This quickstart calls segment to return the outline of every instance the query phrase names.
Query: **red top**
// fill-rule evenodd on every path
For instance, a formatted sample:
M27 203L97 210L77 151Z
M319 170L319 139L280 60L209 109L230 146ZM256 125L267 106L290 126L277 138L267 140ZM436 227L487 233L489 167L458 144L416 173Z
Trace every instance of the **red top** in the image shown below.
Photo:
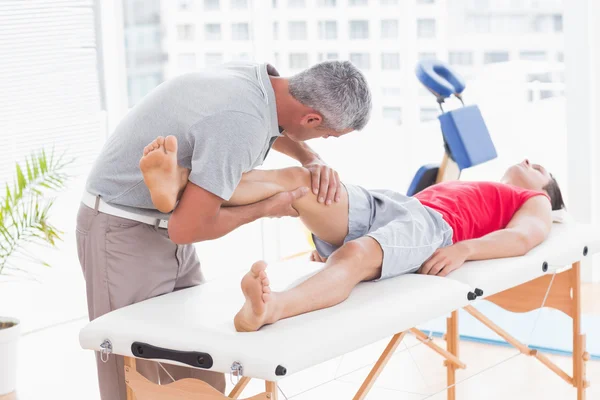
M548 195L544 192L528 190L502 183L488 182L474 182L450 181L431 186L418 193L414 196L424 205L431 208L440 213L453 230L453 243L465 240L478 238L497 230L504 229L508 224L518 209L529 199L538 195L544 195L549 199Z

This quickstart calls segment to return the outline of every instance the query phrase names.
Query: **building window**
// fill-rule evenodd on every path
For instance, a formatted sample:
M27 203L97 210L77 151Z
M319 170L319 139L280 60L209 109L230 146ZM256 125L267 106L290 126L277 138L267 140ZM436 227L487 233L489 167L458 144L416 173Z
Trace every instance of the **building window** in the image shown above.
M398 97L402 96L402 91L400 87L382 87L382 96Z
M331 60L338 60L339 58L339 54L336 52L329 52L327 53L318 53L318 61L321 62Z
M249 25L248 23L235 23L233 24L232 25L232 39L235 40L250 40Z
M366 70L370 69L370 54L368 53L350 53L350 60L357 68Z
M247 9L248 7L248 0L230 0L231 2L231 8L234 9Z
M220 7L220 0L204 0L204 9L207 10L218 10Z
M279 40L279 23L277 22L273 22L273 39L275 40Z
M437 57L436 53L432 52L421 52L419 53L418 54L418 60L421 61L434 61L438 58Z
M288 35L290 40L307 40L307 23L304 21L289 21L288 24Z
M277 8L278 5L278 1L276 0L272 0L272 8Z
M399 5L399 0L380 0L380 4L385 6L388 5Z
M289 63L290 69L303 69L308 68L309 61L308 60L308 54L306 53L290 53L289 56Z
M382 111L382 115L385 120L389 120L398 123L396 124L401 124L402 122L402 109L399 107L383 107Z
M322 40L333 40L337 39L337 21L318 21L318 38Z
M564 52L557 52L556 54L556 58L557 62L562 62L560 63L564 62Z
M381 20L381 39L399 39L399 27L398 20Z
M521 60L534 61L546 61L547 59L547 53L543 51L522 51L519 53L519 57Z
M417 19L417 38L434 38L436 35L436 21L433 19Z
M449 52L449 64L452 65L459 65L464 66L473 65L473 53L471 52Z
M177 25L177 34L178 40L183 41L190 41L194 40L194 26L190 24L185 24L181 25Z
M507 52L485 52L484 55L484 62L485 64L496 63L505 62L509 61L509 53Z
M420 121L423 122L430 121L435 119L438 117L439 111L437 108L429 107L422 107L420 110Z
M318 6L321 7L336 7L336 0L318 0Z
M348 6L364 6L368 5L368 0L349 0L348 4L350 5Z
M234 61L251 61L251 58L250 53L245 52L243 53L235 54L233 58Z
M305 1L306 0L288 0L288 7L291 8L303 8L306 6Z
M554 32L563 32L563 16L559 14L557 14L553 16L553 24Z
M360 20L356 21L349 21L350 33L350 39L369 39L369 22L365 20Z
M191 9L193 4L193 0L179 0L178 3L178 9L182 11L190 10Z
M221 40L221 25L219 24L206 24L205 27L205 36L206 40Z
M381 64L382 70L396 70L400 69L400 57L399 53L382 53L381 60Z
M207 66L215 66L223 63L223 54L221 53L206 53L205 58L206 67Z
M179 70L186 71L192 70L196 68L196 54L192 53L182 53L178 55L177 59L177 63Z

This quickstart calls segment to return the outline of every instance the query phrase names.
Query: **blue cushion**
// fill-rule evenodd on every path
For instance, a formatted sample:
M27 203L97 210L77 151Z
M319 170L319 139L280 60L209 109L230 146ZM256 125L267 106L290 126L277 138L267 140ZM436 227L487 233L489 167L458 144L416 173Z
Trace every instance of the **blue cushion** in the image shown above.
M441 124L442 133L450 151L451 155L461 170L486 162L497 157L496 151L483 118L479 109L476 105L472 105L446 112L438 117Z
M463 92L465 88L465 82L459 75L446 64L440 61L427 60L419 62L415 70L417 77L422 84L433 92L438 96L442 98L446 98L451 96L454 94L459 94Z
M421 167L420 168L415 175L411 183L407 192L407 196L412 196L426 188L434 184L437 178L439 168L439 164L428 164Z

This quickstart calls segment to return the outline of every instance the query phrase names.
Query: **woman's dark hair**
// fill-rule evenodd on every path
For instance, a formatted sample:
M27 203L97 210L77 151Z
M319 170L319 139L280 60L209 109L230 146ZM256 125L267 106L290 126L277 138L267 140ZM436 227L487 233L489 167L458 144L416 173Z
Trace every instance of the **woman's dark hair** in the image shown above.
M543 188L548 194L551 200L552 210L558 210L566 208L560 188L555 178L550 174L551 179L549 183L545 186Z

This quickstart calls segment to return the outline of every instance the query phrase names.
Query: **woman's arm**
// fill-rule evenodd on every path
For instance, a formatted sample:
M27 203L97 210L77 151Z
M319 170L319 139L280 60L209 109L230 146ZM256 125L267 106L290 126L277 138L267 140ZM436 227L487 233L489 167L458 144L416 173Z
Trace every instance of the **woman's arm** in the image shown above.
M424 263L419 272L424 274L444 276L463 265L465 261L522 256L544 241L548 235L552 226L551 205L545 196L536 196L526 201L515 214L505 229L496 231L477 239L462 241L448 247L438 249L429 260Z

